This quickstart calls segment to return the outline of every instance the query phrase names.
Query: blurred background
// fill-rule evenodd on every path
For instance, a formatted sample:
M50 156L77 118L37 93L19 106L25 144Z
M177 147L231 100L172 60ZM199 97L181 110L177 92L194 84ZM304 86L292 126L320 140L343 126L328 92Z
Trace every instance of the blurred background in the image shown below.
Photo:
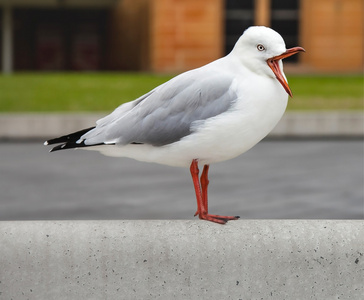
M289 103L286 115L267 139L246 154L229 162L217 164L211 168L211 212L239 215L245 218L363 218L363 108L364 96L363 61L364 29L363 25L364 5L362 0L85 0L0 0L0 172L0 220L35 219L86 219L191 218L195 210L193 187L187 170L103 157L97 153L83 151L48 154L41 140L92 126L95 121L122 103L135 99L181 72L204 65L227 54L246 28L253 25L270 26L281 34L289 47L302 46L307 52L285 60L285 69L294 97Z
M203 65L224 55L230 51L243 30L252 25L263 25L272 27L283 36L288 47L303 45L310 55L294 56L289 60L302 70L326 72L361 72L363 65L363 2L359 0L323 0L318 2L313 0L142 0L0 0L2 25L1 32L2 71L6 73L17 71L125 70L163 72L180 72Z

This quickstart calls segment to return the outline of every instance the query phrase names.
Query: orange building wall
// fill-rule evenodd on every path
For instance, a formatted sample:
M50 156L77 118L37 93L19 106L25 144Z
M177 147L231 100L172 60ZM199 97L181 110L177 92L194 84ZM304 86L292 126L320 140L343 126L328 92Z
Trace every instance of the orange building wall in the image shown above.
M136 70L162 72L180 72L201 66L223 56L224 40L224 0L119 0L112 13L110 32L110 60L109 65L111 69ZM363 25L364 5L363 0L300 0L300 40L299 45L304 47L307 52L300 56L300 63L314 72L361 72L363 68L363 58L364 30ZM258 0L255 8L269 9L270 0Z
M316 71L333 71L356 72L363 70L363 47L364 39L363 19L364 9L363 0L301 0L301 40L300 44L307 50L306 54L301 56L302 62Z
M109 65L111 69L136 70L163 72L179 72L198 67L223 56L223 8L224 0L119 0L112 11L110 28Z
M174 72L199 67L222 56L223 52L223 0L153 0L151 3L151 17L150 46L151 54L150 65L151 71L168 72Z

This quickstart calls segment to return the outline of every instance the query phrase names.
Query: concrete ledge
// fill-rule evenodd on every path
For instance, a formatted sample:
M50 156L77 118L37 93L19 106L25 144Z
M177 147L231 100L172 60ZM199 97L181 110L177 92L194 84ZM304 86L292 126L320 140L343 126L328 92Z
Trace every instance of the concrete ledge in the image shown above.
M333 137L363 137L364 133L364 115L360 112L287 112L274 130L270 133L269 137L320 137L324 136ZM58 136L85 128L94 126L96 120L106 115L106 113L94 114L86 114L0 114L0 139L46 139L52 137Z
M321 136L330 137L363 137L364 133L364 114L361 112L287 112L281 120L270 134L270 136L279 137L279 136L286 137L292 136L293 137L323 137Z
M83 128L87 128L95 125L95 122L106 114L41 114L35 113L33 114L0 114L0 138L5 139L45 139L62 135L79 130Z
M0 294L2 299L269 299L363 299L364 258L363 253L364 221L268 220L244 220L231 222L224 226L198 220L188 221L156 221L34 221L0 222Z

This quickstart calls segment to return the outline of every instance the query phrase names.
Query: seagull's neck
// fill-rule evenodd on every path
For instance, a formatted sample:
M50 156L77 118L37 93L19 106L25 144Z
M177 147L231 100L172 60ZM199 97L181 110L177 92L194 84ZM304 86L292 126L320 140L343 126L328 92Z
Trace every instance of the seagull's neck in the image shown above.
M264 64L260 61L253 59L250 60L242 58L241 56L237 55L237 52L233 51L223 58L226 60L225 64L229 63L231 69L238 73L243 74L252 73L256 75L267 75L267 71L270 71L268 65Z

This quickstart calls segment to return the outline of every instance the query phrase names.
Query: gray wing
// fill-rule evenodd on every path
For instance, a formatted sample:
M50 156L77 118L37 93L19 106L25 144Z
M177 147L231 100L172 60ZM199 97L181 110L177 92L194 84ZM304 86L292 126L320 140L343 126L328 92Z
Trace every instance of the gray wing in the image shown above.
M120 106L114 112L97 122L97 127L80 138L88 145L103 143L127 144L134 143L150 144L156 146L160 146L172 143L177 141L191 133L191 124L196 121L205 120L220 114L228 110L236 99L236 95L230 87L233 80L232 75L215 73L201 74L200 69L196 69L182 74L176 77L156 88L147 94L131 102Z

